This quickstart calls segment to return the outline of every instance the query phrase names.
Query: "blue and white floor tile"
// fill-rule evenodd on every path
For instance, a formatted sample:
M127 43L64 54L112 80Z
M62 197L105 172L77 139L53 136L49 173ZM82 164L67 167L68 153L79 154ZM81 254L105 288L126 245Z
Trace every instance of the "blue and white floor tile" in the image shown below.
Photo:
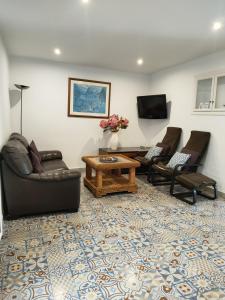
M0 283L2 299L81 300L172 300L181 299L198 300L209 299L213 300L225 298L225 201L221 199L214 201L200 200L194 207L172 198L165 193L138 179L139 190L137 194L116 194L97 199L86 189L82 188L80 213L66 213L27 218L5 222L4 236L0 243L1 278Z

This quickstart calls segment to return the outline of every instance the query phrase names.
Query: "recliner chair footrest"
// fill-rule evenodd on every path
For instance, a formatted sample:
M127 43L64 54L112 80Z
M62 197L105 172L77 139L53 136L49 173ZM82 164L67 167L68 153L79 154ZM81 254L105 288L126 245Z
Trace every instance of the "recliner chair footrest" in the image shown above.
M207 198L213 200L217 198L216 182L215 180L204 175L200 173L190 173L186 174L183 174L176 177L176 181L184 187L192 191L188 193L177 193L173 195L177 197L178 198L182 198L182 201L183 200L188 203L193 204L196 202L196 198L197 194L198 194ZM193 196L193 202L189 202L191 201L183 199L184 196ZM209 193L205 192L206 188L212 188L213 194L214 195L209 195Z
M183 174L176 177L176 180L182 185L190 189L196 188L194 189L199 190L206 188L204 187L209 187L215 185L216 183L216 181L200 173L189 173L187 174Z

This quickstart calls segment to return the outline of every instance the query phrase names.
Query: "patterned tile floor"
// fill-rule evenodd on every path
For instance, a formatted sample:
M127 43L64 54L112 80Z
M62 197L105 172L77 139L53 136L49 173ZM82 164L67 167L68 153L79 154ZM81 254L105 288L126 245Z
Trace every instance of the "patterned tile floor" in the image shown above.
M85 299L89 300L100 299L126 300L145 299L159 300L188 299L225 299L225 200L212 201L206 200L199 201L195 206L190 206L173 198L153 187L139 180L139 192L135 194L119 194L96 199L86 189L82 188L80 213L58 214L29 218L6 222L4 238L0 243L1 275L0 285L2 293L2 299L39 299L70 300Z

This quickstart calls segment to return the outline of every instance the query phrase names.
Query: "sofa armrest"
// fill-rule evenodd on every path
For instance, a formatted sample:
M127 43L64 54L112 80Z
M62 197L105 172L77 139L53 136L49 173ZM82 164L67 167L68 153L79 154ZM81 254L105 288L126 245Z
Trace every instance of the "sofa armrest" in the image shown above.
M26 177L28 179L35 181L56 182L60 181L64 181L74 179L79 179L81 176L80 172L76 171L76 169L72 169L66 170L62 169L60 170L56 170L44 172L39 174L35 173L33 173Z
M4 216L7 218L16 218L22 216L47 213L61 211L69 211L73 212L78 211L80 200L80 173L75 170L59 170L51 171L40 174L33 174L21 176L18 175L10 169L3 160L2 164L4 191Z
M60 151L56 150L51 150L49 151L39 151L39 153L41 157L41 161L47 161L57 159L62 159L62 153Z

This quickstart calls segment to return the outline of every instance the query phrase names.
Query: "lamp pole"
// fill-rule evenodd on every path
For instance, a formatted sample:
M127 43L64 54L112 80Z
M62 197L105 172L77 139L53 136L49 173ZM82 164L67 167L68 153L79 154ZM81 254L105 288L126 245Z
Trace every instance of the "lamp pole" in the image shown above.
M23 105L23 90L30 88L29 87L29 86L17 84L15 84L15 87L19 89L20 91L21 97L21 101L20 116L20 132L22 136L22 121Z

